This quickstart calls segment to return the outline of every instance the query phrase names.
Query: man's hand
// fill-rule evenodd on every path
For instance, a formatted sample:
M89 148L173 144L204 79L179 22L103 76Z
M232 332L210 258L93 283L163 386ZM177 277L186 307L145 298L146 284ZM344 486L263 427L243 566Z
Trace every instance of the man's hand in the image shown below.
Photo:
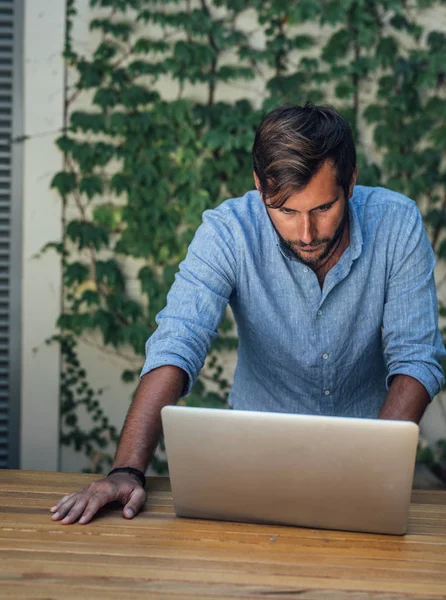
M119 468L130 464L144 473L152 457L158 443L162 427L160 412L163 407L177 402L188 381L188 376L181 368L171 365L165 365L151 371L142 377L126 418L113 466ZM137 475L121 472L93 482L78 492L65 496L54 506L50 509L53 514L52 519L67 524L73 523L78 520L81 524L88 523L102 506L114 501L120 502L124 505L123 516L130 519L136 515L146 501L146 494Z
M50 509L53 513L52 520L60 520L64 524L71 524L78 520L82 524L88 523L102 506L114 501L118 501L124 504L123 516L129 519L137 514L146 501L146 493L139 480L135 475L127 473L117 473L107 477L93 482L78 492L64 496L57 504Z

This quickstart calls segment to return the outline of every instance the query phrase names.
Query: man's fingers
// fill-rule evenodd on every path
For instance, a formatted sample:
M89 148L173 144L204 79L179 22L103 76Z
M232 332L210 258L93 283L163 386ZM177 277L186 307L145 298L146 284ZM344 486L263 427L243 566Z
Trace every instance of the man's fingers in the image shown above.
M59 500L56 504L57 505L52 506L50 509L51 512L56 512L62 504L72 497L76 493L73 493L66 495Z
M71 509L61 521L62 524L69 524L75 522L84 511L87 504L87 500L83 498L79 498L74 504Z
M70 510L75 503L76 502L76 498L74 494L73 494L71 498L69 498L64 502L59 504L56 513L55 511L51 518L54 520L59 520L63 519Z
M102 507L110 501L110 497L102 495L104 496L95 495L94 497L90 498L81 517L78 522L83 524L88 523L98 511Z
M123 509L123 513L124 517L128 518L132 518L139 512L141 508L144 504L146 500L146 493L142 487L136 487L132 492L129 500Z

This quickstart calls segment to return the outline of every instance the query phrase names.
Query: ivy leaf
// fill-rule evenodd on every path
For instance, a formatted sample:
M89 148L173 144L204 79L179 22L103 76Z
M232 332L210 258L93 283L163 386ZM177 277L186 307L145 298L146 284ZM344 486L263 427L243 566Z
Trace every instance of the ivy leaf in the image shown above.
M121 99L121 103L125 106L131 108L136 108L140 105L146 105L158 99L158 93L147 90L144 86L133 85L133 86L127 88L122 91Z
M122 381L126 383L132 382L134 381L136 377L136 373L133 371L127 369L125 370L124 370L121 376Z
M124 291L125 285L125 281L119 264L113 259L110 259L106 261L96 261L96 280L101 283L105 284L109 288L115 293Z
M109 242L108 232L102 227L88 221L72 220L67 226L66 233L69 238L75 243L77 244L79 250L92 246L94 249L98 250L103 246L107 246Z
M332 35L330 39L323 49L322 54L322 59L328 63L333 63L337 60L346 56L350 48L350 44L353 42L350 32L346 29L342 29Z
M70 264L66 267L64 274L64 279L65 283L69 288L75 284L79 284L83 282L88 279L89 275L89 270L87 266L77 261Z
M88 113L84 111L76 111L71 114L70 121L70 127L72 131L81 131L85 132L90 131L94 133L97 133L104 130L105 126L105 119L103 114L99 113Z
M98 309L92 318L92 326L99 328L102 334L104 343L106 345L110 344L116 346L123 342L122 328L118 326L117 322L112 314L102 309Z
M442 240L436 253L439 259L446 260L446 240Z
M314 46L315 41L313 37L309 35L298 35L290 40L290 48L298 49L301 50L305 50L310 48Z
M82 58L78 63L77 66L80 76L77 86L80 89L88 89L100 86L106 74L106 70L104 64L100 61L96 61L90 62Z
M378 122L382 120L384 115L384 109L380 106L376 104L370 104L364 111L363 115L365 119L368 123Z
M99 305L100 303L100 297L98 293L92 290L85 290L82 294L80 300L90 307L92 306Z
M429 138L434 144L437 149L444 151L446 150L446 125L442 125L435 128L430 131Z
M118 93L112 88L99 88L96 92L93 98L93 104L100 106L104 109L107 108L114 107L119 101Z
M76 180L76 176L74 172L61 171L54 176L49 187L57 189L59 193L62 197L65 196L71 192L76 188L77 181Z
M96 49L93 56L97 60L107 61L115 57L118 50L115 44L108 41L102 41Z
M48 243L44 245L40 251L35 257L38 258L40 257L49 250L52 249L56 251L59 255L64 255L68 254L64 247L64 243L62 242L48 242Z
M56 143L60 150L64 153L69 153L73 147L74 143L72 139L65 135L63 135L56 140Z
M335 89L335 93L337 97L342 99L347 98L349 98L354 94L355 90L354 86L351 82L345 81L347 82L342 82L336 85Z
M85 193L90 200L96 195L102 195L104 192L104 182L99 176L95 175L85 176L80 182L79 185L79 193Z
M110 19L93 19L90 23L90 31L99 30L104 33L108 33L112 34L116 38L120 38L127 42L133 30L133 25L129 22L122 21L114 22Z
M147 54L150 52L158 52L162 53L168 51L169 47L168 43L162 40L153 40L146 38L139 38L133 46L133 52L136 54Z
M433 31L428 34L427 40L427 44L432 51L437 52L445 52L446 46L446 34L442 32L437 31Z
M392 66L398 51L398 47L396 41L393 37L388 36L382 38L379 42L376 49L376 56L379 62L383 68L387 68Z
M132 180L130 176L124 173L116 173L112 178L110 182L110 189L115 192L119 196L125 192L129 192L132 186Z
M433 208L427 212L424 216L424 222L429 225L433 227L446 227L446 213L444 210Z
M93 213L93 217L96 222L103 227L109 230L114 231L118 227L122 220L122 211L121 207L104 204L95 207Z

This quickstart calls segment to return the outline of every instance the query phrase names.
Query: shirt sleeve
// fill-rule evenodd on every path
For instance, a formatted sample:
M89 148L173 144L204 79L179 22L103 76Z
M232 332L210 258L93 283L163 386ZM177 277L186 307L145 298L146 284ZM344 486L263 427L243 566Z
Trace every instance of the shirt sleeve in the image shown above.
M439 391L444 382L444 377L441 362L446 358L446 353L438 326L438 310L436 289L434 275L435 257L417 206L413 204L398 237L398 242L395 251L387 286L383 322L383 333L384 351L388 372L386 383L389 390L392 377L398 374L408 375L416 379L426 388L431 400Z
M182 395L188 394L195 382L203 365L212 342L218 337L217 329L236 283L236 247L231 230L219 209L206 211L203 215L203 221L189 247L186 258L180 265L173 284L168 294L166 307L157 315L156 320L158 327L146 343L146 359L140 377L159 366L172 365L182 368L188 375L188 384Z

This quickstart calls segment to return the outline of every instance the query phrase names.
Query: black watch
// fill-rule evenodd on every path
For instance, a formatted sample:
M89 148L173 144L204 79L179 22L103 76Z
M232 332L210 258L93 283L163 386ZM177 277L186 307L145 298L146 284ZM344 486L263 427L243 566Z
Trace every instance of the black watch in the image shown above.
M143 488L145 489L146 483L146 478L143 472L135 468L131 467L119 467L121 468L116 468L110 471L107 475L107 477L115 473L119 472L123 472L133 474L138 477Z

